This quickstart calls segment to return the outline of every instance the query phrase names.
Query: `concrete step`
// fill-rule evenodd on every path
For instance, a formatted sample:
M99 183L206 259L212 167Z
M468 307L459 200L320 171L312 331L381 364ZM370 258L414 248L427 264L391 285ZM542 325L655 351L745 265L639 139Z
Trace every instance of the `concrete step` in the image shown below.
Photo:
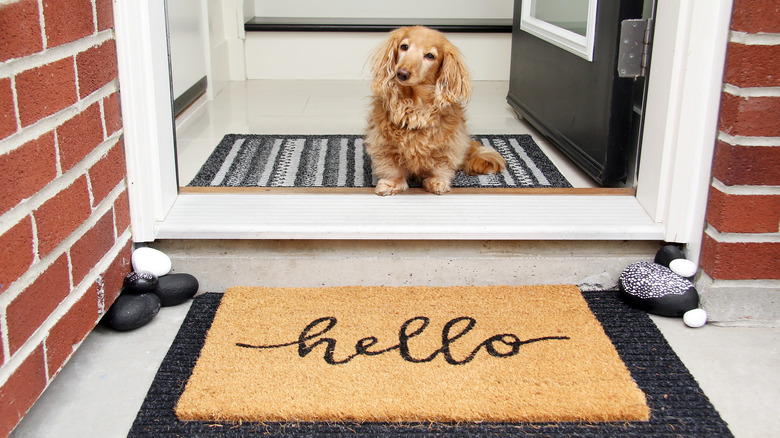
M199 279L201 291L222 292L230 286L307 287L352 285L429 285L433 286L506 284L511 285L542 284L576 284L584 290L614 289L621 271L628 265L637 261L652 260L661 243L645 241L380 241L312 240L183 240L157 240L151 245L172 257L174 272L187 272Z

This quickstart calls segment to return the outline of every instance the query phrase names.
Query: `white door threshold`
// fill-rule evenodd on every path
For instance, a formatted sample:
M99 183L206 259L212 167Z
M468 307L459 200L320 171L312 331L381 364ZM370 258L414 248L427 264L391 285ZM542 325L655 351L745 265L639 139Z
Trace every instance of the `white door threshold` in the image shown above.
M664 240L664 225L654 222L633 196L564 194L547 195L539 194L450 194L438 196L413 191L390 197L380 197L370 193L292 193L278 194L247 191L232 193L180 193L166 218L156 225L155 239L269 239L462 240Z

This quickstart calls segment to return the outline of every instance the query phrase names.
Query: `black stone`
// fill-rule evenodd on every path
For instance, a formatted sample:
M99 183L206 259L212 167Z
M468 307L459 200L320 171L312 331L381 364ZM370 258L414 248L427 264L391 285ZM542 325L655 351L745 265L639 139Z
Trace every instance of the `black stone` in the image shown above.
M181 304L194 296L197 292L199 288L199 284L196 278L190 274L182 273L175 273L159 277L159 284L156 293L160 299L162 306L171 306Z
M656 253L655 257L654 262L668 268L671 261L677 259L686 258L683 252L678 246L669 244L664 246Z
M664 316L679 317L689 310L699 307L699 298L698 293L693 284L689 281L676 274L668 268L657 263L639 262L628 266L621 274L619 280L620 295L627 303L637 308L653 314Z
M148 323L156 316L159 311L161 306L160 299L153 293L145 293L141 294L121 294L107 312L103 320L110 327L116 330L127 331L136 329Z
M157 289L159 281L156 275L147 271L140 271L136 272L134 271L129 273L124 279L123 285L125 292L138 294L141 293L153 292Z

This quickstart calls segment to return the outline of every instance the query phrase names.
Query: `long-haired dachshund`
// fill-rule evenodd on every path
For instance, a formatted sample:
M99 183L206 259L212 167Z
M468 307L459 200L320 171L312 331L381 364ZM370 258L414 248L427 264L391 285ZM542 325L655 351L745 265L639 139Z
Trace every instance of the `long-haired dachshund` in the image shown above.
M449 191L456 172L462 170L471 175L501 172L507 164L496 150L482 145L471 138L466 131L464 105L471 97L471 83L469 73L459 52L440 32L421 26L400 28L390 33L389 38L371 58L373 100L365 140L367 153L371 156L374 174L379 178L375 191L379 195L393 195L408 189L408 179L421 179L424 190L440 195Z

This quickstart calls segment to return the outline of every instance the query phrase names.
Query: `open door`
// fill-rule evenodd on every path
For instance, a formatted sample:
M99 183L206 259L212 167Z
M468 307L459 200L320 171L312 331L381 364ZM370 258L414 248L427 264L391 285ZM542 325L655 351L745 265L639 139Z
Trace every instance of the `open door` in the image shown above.
M638 151L639 136L645 91L642 64L647 68L651 19L642 21L643 11L652 10L644 7L645 0L600 1L596 0L515 0L509 93L507 99L516 112L529 122L600 184L612 187L626 182L632 172ZM621 44L625 50L621 56Z

